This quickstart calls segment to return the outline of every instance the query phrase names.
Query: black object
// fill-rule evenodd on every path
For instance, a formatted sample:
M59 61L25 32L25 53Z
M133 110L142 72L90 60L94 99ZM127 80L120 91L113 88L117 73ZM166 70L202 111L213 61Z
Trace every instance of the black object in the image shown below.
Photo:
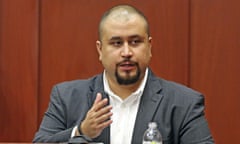
M75 136L69 139L68 144L87 144L91 142L91 139L90 139L83 135L79 135L81 136Z

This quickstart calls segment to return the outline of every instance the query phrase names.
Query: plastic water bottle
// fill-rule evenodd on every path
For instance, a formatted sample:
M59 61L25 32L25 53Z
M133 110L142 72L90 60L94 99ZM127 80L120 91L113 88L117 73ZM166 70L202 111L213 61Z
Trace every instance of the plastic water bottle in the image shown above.
M157 123L155 122L150 122L148 125L148 129L144 132L143 139L143 143L141 144L162 144L162 136L158 129L157 128Z

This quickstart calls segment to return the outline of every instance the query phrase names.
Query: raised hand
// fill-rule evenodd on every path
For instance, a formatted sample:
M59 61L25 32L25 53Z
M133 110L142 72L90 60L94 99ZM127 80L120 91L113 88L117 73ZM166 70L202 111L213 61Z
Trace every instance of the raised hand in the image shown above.
M86 117L82 123L81 124L81 133L91 138L94 138L100 135L104 128L108 127L112 122L111 118L112 114L111 110L112 108L112 106L111 105L107 105L108 101L108 99L106 98L102 99L102 97L101 93L98 93L95 100L93 105L89 111L87 113Z

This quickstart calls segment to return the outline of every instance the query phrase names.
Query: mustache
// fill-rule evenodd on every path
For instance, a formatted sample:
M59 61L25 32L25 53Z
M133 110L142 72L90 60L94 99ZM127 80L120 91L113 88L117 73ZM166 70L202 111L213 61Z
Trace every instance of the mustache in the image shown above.
M117 66L126 65L138 65L138 63L134 61L132 61L129 59L124 59L124 60L118 63L117 62Z

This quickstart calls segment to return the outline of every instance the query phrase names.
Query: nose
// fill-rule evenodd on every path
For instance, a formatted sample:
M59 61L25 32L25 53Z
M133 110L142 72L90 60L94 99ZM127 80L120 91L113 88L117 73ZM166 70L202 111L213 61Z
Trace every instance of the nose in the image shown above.
M129 57L132 56L133 52L132 53L132 48L130 47L128 43L124 43L124 44L121 51L121 56L125 57Z

